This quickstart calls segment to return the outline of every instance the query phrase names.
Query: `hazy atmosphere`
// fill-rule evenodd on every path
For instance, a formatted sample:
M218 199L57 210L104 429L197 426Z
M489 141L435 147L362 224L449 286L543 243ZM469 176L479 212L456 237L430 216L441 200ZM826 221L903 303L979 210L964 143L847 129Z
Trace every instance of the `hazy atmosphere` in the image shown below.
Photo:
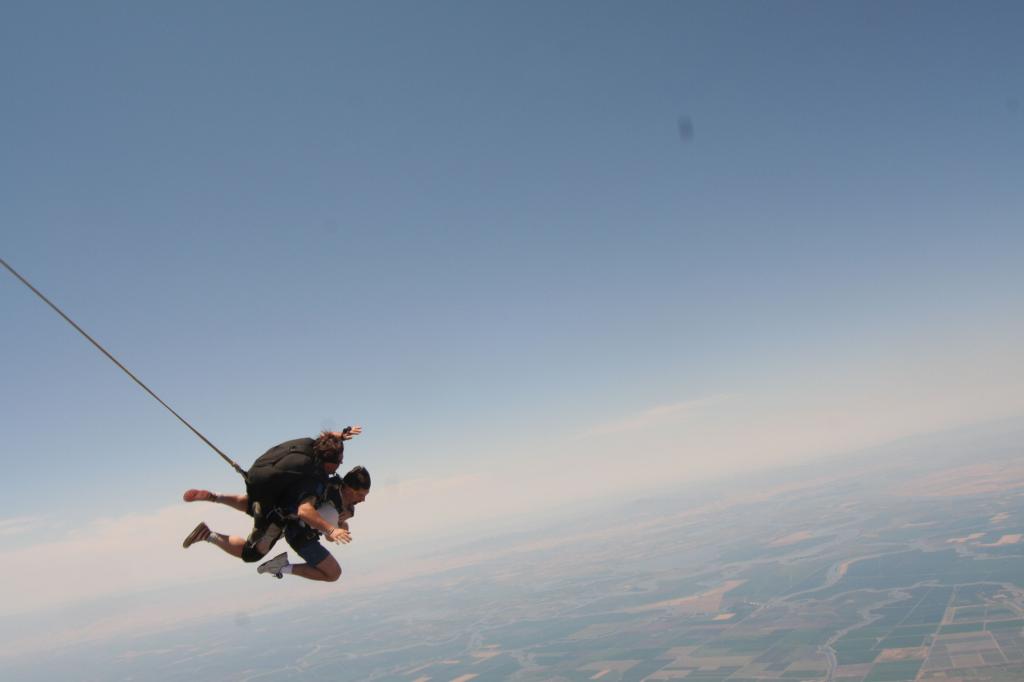
M1024 429L1024 54L1020 3L592 2L6 3L0 9L0 86L4 134L0 146L0 255L210 439L245 467L275 443L357 423L365 432L346 447L344 470L359 463L373 474L372 492L352 522L352 545L328 546L345 571L336 584L271 579L209 547L180 548L183 536L200 520L245 536L251 519L224 507L181 503L186 488L242 492L239 475L8 272L0 269L0 428L5 437L0 562L0 665L24 679L73 674L26 658L44 649L88 679L255 679L264 665L234 664L228 643L205 657L223 668L116 667L150 660L117 647L145 633L168 633L159 650L194 647L222 626L257 645L280 610L385 603L399 623L415 619L413 602L388 602L412 580L437 580L453 593L453 622L501 599L454 587L456 568L484 585L524 589L540 579L502 573L502 548L544 553L563 538L567 565L683 577L725 567L669 599L722 594L721 621L748 617L727 601L759 582L726 561L725 543L749 536L785 548L816 536L881 557L864 537L933 522L921 508L883 498L894 516L872 521L863 503L890 486L853 479L906 456L933 467L931 452L995 467L905 480L920 495L977 494L977 518L1012 518L1023 477L1007 462ZM516 660L490 671L443 674L387 658L334 671L332 679L663 679L666 669L567 662L473 632L466 648L423 659ZM835 640L814 643L841 654L809 679L900 680L900 670L844 669L841 639L861 618L836 606ZM735 491L829 525L828 531L732 514ZM645 503L666 511L653 522L680 559L639 547ZM716 541L665 522L705 512ZM955 493L938 485L974 477L1012 496L1000 507L983 484ZM854 559L820 548L835 569L821 583L841 586ZM913 551L968 550L944 536L914 538ZM313 676L300 647L277 676ZM830 504L814 496L817 480L841 486ZM539 607L562 599L515 593L514 603ZM770 678L730 656L743 680ZM1010 526L980 546L1015 545ZM917 680L944 669L922 654ZM81 643L110 649L90 664ZM750 604L769 604L775 593L748 593ZM963 594L952 580L949 610Z

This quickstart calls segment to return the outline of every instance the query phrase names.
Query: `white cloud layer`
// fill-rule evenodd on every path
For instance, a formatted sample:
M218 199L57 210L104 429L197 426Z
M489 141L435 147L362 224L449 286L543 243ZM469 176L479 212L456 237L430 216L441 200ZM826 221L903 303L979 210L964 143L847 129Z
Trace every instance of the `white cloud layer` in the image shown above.
M711 406L726 400L728 396L712 396L705 398L656 406L636 414L601 424L580 434L575 438L582 439L638 431L665 424L679 422L693 415L701 409Z
M43 520L37 517L14 517L12 518L0 519L0 537L7 537L24 534L34 529L39 527L43 524Z

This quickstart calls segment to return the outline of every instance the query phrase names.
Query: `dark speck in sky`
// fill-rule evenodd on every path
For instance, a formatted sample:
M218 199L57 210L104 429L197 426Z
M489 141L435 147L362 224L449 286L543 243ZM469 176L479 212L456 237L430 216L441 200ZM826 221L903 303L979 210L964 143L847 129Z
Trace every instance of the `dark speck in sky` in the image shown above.
M694 128L692 120L689 116L680 116L677 122L679 134L683 142L688 142L692 140L694 136Z

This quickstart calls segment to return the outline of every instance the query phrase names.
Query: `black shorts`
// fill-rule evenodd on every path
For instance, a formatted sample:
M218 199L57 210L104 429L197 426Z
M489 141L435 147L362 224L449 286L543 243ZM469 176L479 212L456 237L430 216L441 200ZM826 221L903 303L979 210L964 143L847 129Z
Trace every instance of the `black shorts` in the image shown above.
M255 516L253 527L242 549L242 559L248 562L256 561L265 556L281 537L284 531L285 525L278 515L271 514Z
M305 527L293 522L288 525L285 531L285 537L290 547L304 559L310 566L315 566L331 556L329 551L319 542L319 534Z

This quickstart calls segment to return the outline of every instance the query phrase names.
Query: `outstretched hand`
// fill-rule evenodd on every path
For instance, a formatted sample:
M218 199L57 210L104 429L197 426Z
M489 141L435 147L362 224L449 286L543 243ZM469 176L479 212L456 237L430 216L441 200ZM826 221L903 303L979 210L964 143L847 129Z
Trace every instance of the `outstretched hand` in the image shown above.
M362 433L362 426L351 426L341 432L342 440L349 440Z
M327 540L336 544L347 544L351 542L351 536L348 530L341 528L335 528L326 535Z

